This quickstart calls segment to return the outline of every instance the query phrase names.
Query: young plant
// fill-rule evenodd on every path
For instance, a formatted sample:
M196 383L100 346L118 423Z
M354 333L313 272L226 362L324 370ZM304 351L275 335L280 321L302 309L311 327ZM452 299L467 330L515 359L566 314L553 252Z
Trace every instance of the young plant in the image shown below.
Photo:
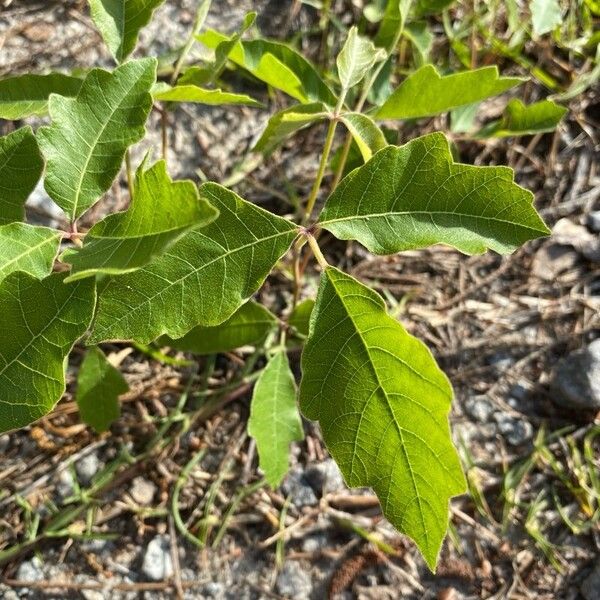
M48 111L51 123L35 132L25 127L0 139L0 430L26 426L51 411L65 391L65 366L73 346L82 339L89 347L81 368L77 393L83 419L100 431L119 413L115 399L128 387L97 346L106 342L154 343L208 355L254 344L268 359L255 385L249 425L267 481L276 488L287 471L289 442L303 438L296 400L305 417L319 421L325 442L350 486L372 486L390 523L414 540L433 570L447 529L449 498L465 491L465 482L448 424L453 389L426 346L388 314L379 294L326 261L317 241L325 230L340 240L355 240L375 254L386 255L443 243L469 255L492 250L505 254L549 231L532 206L533 194L517 185L509 167L473 167L454 162L448 141L440 132L390 146L376 120L414 119L438 114L497 95L523 81L500 76L495 66L441 76L432 65L421 66L390 93L371 93L391 67L407 22L424 14L426 2L389 1L373 43L351 28L336 61L338 85L332 90L313 65L288 45L261 39L243 40L255 17L248 14L241 31L229 37L211 30L198 34L210 3L201 3L191 39L182 50L168 83L156 81L156 59L125 60L160 0L125 2L115 15L104 0L92 0L92 16L119 65L112 71L93 69L81 80L56 74L19 76L0 82L0 117L18 119ZM295 222L259 208L220 184L170 180L165 162L144 159L133 178L127 149L143 138L152 102L164 102L163 113L181 101L260 105L248 96L213 87L229 62L294 98L298 103L272 116L254 150L267 156L287 137L310 124L329 123L315 182ZM294 304L280 319L251 298L283 259L296 274ZM25 202L45 167L44 188L69 219L63 232L23 223ZM104 196L121 170L125 158L131 195L129 209L103 218L86 232L78 232L79 219ZM495 135L539 130L521 103L511 103L507 117L489 129ZM321 274L317 299L296 303L302 283L301 255L312 255ZM318 200L340 124L348 133L339 151L331 192L320 210ZM214 62L187 67L186 61L196 37L215 52ZM298 391L286 350L291 340L304 345ZM531 114L546 128L564 113L544 105ZM343 177L353 143L363 164ZM68 246L57 260L60 243Z

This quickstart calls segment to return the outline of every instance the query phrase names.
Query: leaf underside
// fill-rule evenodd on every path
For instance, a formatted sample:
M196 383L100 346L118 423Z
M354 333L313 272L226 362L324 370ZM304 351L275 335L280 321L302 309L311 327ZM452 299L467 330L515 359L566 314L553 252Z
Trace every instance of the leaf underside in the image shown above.
M114 57L118 62L122 62L135 48L140 30L150 22L153 12L165 0L89 0L91 15L107 46Z
M440 243L450 245L467 254L477 254L489 249L508 254L528 240L547 235L549 231L532 206L533 194L514 183L512 169L505 167L477 167L453 162L448 143L443 134L435 133L414 140L401 147L389 146L379 152L366 164L348 175L328 199L319 219L320 224L340 239L355 239L376 254L390 254Z
M17 221L21 221L24 217L24 204L39 180L44 166L35 138L30 127L23 127L6 136L0 138L0 225Z
M6 431L28 425L51 411L64 392L66 359L74 344L85 332L92 318L95 302L94 282L90 280L66 285L62 274L53 274L40 281L23 272L13 272L0 283L0 338L2 342L0 349L0 431Z
M128 391L129 387L120 371L113 366L98 347L90 347L87 352L78 372L76 401L82 421L91 426L95 431L100 432L106 431L110 426L120 415L120 408L118 397Z
M86 77L78 94L74 99L52 94L49 103L49 110L52 121L50 126L40 128L37 133L38 142L47 161L45 188L52 199L74 220L92 206L110 187L121 168L126 149L144 137L146 120L152 104L152 99L149 92L155 80L156 59L142 59L126 63L111 73L100 69L93 69Z
M51 73L45 75L29 74L21 75L0 80L0 118L10 120L17 120L36 115L44 115L47 111L48 99L51 93L55 93L65 96L75 96L81 87L82 79L58 73Z
M0 227L0 282L11 273L17 271L23 271L39 279L43 278L51 273L54 261L58 253L61 239L61 233L54 229L29 225L24 223L11 223Z
M524 78L499 76L497 67L493 66L441 76L432 64L427 64L408 76L379 109L375 115L377 119L404 119L431 116L445 112L457 107L480 101L499 94L523 82Z
M449 382L424 344L407 333L399 323L386 314L384 304L380 296L353 278L329 266L323 274L310 326L310 334L302 356L302 378L300 390L300 408L307 418L319 421L325 442L350 486L371 486L379 497L385 517L400 531L410 536L417 544L429 565L433 570L447 527L449 498L464 491L465 484L457 454L451 440L448 421L452 392Z
M110 215L92 227L86 236L83 247L66 251L61 257L61 261L73 265L69 281L101 273L120 274L140 268L165 251L183 235L191 229L205 225L216 218L217 212L206 200L200 199L197 187L192 181L173 181L167 173L165 161L159 161L147 170L144 162L137 171L132 202L128 210Z
M218 218L205 227L188 233L179 240L164 254L146 266L132 273L110 278L101 291L97 316L91 338L92 343L108 340L136 340L146 344L164 334L174 338L180 338L197 325L210 326L218 325L227 319L258 289L279 259L288 249L297 234L297 227L292 223L255 206L218 184L208 183L201 186L199 194L219 210Z
M245 94L234 93L221 90L222 89L208 89L189 84L182 84L172 87L167 84L162 83L156 85L152 93L155 100L175 102L186 102L210 105L224 105L228 104L237 105L245 105L257 107L263 106L260 102Z
M251 411L248 423L248 432L256 441L260 467L265 474L265 478L272 488L278 487L288 470L289 458L289 446L291 442L302 440L304 436L302 425L296 402L296 384L284 350L279 350L269 361L255 386L251 403Z
M226 352L248 345L257 345L263 342L266 337L276 324L276 317L267 309L254 301L250 300L239 308L229 319L219 325L211 327L196 326L182 338L174 340L167 337L161 338L161 342L178 349L202 355Z
M341 116L341 120L350 132L360 151L364 161L368 161L372 155L386 146L387 142L383 133L372 119L365 115L358 113L348 113Z

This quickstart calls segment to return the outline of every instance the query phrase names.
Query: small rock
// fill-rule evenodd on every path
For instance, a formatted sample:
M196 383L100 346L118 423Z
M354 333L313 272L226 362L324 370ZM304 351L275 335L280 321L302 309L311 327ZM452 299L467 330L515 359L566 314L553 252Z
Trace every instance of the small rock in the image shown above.
M79 480L85 485L89 485L93 478L101 468L101 463L98 457L95 453L90 453L82 458L76 463L75 468Z
M591 573L586 577L581 586L581 593L586 600L597 600L600 592L600 562L597 562Z
M87 590L85 589L81 591L82 597L86 600L104 600L105 596L101 591L97 590Z
M216 582L210 582L201 588L201 593L208 598L221 599L225 597L225 587L222 583Z
M586 347L573 352L559 362L554 372L551 385L553 401L558 405L568 408L576 408L588 410L600 410L600 339L596 339Z
M556 243L573 247L589 260L596 262L600 262L600 237L589 232L584 226L576 224L566 218L561 218L554 226L552 232L553 239Z
M578 255L572 248L556 243L551 243L543 245L537 252L532 263L532 274L537 277L545 281L552 281L560 274L570 269L577 263Z
M143 506L147 506L151 504L157 489L156 485L152 482L140 476L135 478L132 482L130 493L135 502Z
M338 466L333 459L329 458L322 462L310 465L306 470L305 478L312 487L315 492L323 496L329 493L337 492L346 488L345 482Z
M45 578L42 568L42 561L35 555L31 560L23 562L19 567L17 573L17 579L21 581L41 581Z
M56 492L60 500L64 501L69 497L73 495L75 487L74 479L72 472L70 468L66 468L59 473L58 478L58 482L56 486Z
M171 556L169 537L160 535L152 539L147 546L143 559L142 570L143 574L151 581L161 581L169 577L173 574L173 566Z
M505 352L498 352L486 358L486 363L491 366L494 366L499 372L503 372L509 368L514 364L515 360L511 355Z
M521 402L527 399L529 395L529 387L527 383L520 381L510 389L510 396L516 400Z
M464 405L465 411L470 417L479 422L483 423L488 422L495 409L486 396L475 396L477 397L470 398L466 400Z
M0 453L1 453L5 452L8 448L10 444L10 437L8 434L4 434L0 436Z
M533 428L529 422L523 419L516 418L512 416L502 413L497 413L493 415L498 425L499 430L509 444L513 446L519 446L532 438L533 434Z
M315 533L317 534L310 535L304 538L302 542L302 551L306 553L316 553L321 549L327 547L328 541L326 534L322 533Z
M292 561L287 561L278 576L276 582L276 588L278 593L283 596L292 600L308 600L312 592L312 584L310 574L305 571L298 562Z
M587 218L587 226L589 230L596 233L600 233L600 210L596 211L590 213Z
M284 496L291 496L291 501L296 507L300 508L306 506L314 506L318 504L318 500L310 484L305 478L302 467L298 465L290 470L281 486Z

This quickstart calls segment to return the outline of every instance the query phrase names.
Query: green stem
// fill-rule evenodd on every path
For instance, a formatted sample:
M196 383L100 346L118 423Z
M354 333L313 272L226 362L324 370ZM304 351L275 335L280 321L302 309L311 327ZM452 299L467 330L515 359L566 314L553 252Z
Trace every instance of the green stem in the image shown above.
M307 234L306 237L313 253L319 264L324 271L329 265L322 253L319 246L317 241L312 234Z
M342 110L347 90L342 90L336 106L330 120L327 132L325 143L318 170L317 175L315 179L308 199L306 205L304 219L305 223L309 221L318 195L327 166L329 157L333 143L336 129L340 113Z

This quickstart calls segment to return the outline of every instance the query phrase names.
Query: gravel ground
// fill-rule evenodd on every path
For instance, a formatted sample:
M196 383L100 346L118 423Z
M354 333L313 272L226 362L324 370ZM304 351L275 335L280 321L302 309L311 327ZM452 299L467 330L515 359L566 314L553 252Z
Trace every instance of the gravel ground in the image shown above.
M123 399L123 416L108 433L98 436L79 423L70 389L54 414L28 429L0 436L0 550L15 552L2 558L1 598L172 598L289 598L293 599L498 598L596 599L600 584L598 518L585 517L576 457L588 447L597 474L600 391L600 313L598 125L598 100L592 89L571 104L571 115L554 134L507 141L475 142L455 137L462 161L478 164L509 164L516 169L518 182L535 191L536 205L555 231L554 237L529 244L509 258L491 254L468 258L442 247L385 258L371 256L356 244L347 245L322 237L329 259L381 291L407 328L427 342L455 385L453 432L469 474L472 494L453 501L453 532L445 545L437 575L430 574L414 548L385 522L368 490L348 490L324 448L317 427L305 422L306 441L293 447L291 472L280 490L252 489L257 478L255 449L245 433L250 388L240 384L218 400L225 410L203 412L189 430L172 430L157 440L157 418L177 414L177 403L191 371L162 364L134 349L106 345L117 358L132 390ZM112 64L81 2L5 2L0 11L0 75ZM172 176L224 181L233 177L272 110L285 104L281 96L267 97L262 87L232 73L230 81L270 103L269 110L190 106L172 112L169 165ZM282 214L292 211L280 196L305 197L316 168L315 157L324 133L317 128L303 133L248 175L237 178L237 192ZM259 24L269 35L299 32L315 22L309 7L288 19L292 2L229 0L215 2L206 24L231 32L250 8L262 14ZM195 0L166 1L143 34L137 52L161 55L181 46L193 18ZM219 356L208 388L215 391L240 379L240 355ZM275 273L258 294L263 301L280 311L289 297L284 274ZM148 138L134 149L134 164L150 149L160 154L159 114L152 113ZM60 223L60 213L48 214L50 204L40 188L29 203L32 218ZM202 523L209 543L201 550L179 533L177 515L190 526ZM419 124L394 125L403 140L447 126L442 118ZM177 513L173 511L172 495L183 469L202 447L207 451L180 487ZM46 535L52 511L70 508L79 511L69 524ZM127 187L121 182L92 217L121 206ZM392 547L387 554L348 526L349 519ZM503 103L487 102L483 117L495 117ZM530 100L540 96L541 88L530 82L524 89ZM312 274L303 293L307 295L317 286ZM72 384L78 360L77 354L68 372ZM228 508L232 515L221 532Z

